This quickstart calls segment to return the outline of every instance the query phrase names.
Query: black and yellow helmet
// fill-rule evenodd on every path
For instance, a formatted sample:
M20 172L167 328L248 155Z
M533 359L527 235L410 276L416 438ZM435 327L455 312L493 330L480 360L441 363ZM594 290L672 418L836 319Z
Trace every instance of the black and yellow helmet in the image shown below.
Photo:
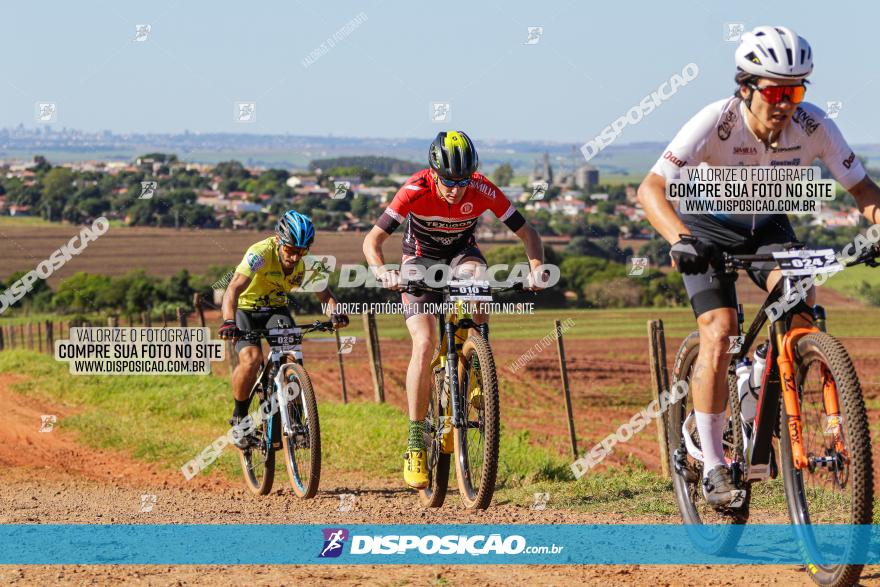
M471 139L463 131L443 131L438 134L430 146L429 151L429 163L431 168L441 177L448 179L456 180L468 178L477 170L479 162L477 151Z

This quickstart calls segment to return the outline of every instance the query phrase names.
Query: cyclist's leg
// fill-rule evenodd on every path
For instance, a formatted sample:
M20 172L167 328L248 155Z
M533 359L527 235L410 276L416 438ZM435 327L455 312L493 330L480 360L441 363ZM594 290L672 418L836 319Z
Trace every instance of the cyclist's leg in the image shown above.
M716 467L725 464L722 443L722 438L727 418L726 414L728 392L727 375L731 357L731 337L738 335L738 324L736 310L735 284L733 280L719 275L709 276L709 272L698 275L684 275L684 281L696 316L700 339L699 353L690 380L690 390L693 400L697 427L704 455L704 478Z
M704 458L703 477L703 488L707 501L714 506L721 507L729 505L736 495L731 473L725 461L723 446L723 434L727 425L728 369L731 359L731 337L738 335L737 304L735 285L736 275L718 274L711 266L704 274L683 276L684 284L697 320L700 339L700 350L690 378L690 390L694 404L696 425ZM684 219L692 233L703 240L713 243L722 250L729 250L749 244L746 236L715 219L707 217Z
M412 315L406 319L406 325L412 340L412 351L409 365L407 370L406 385L409 420L422 422L427 414L431 372L431 362L438 343L437 334L437 321L434 315L421 313Z
M236 343L235 350L238 354L239 362L232 374L232 382L234 401L233 415L229 422L233 427L242 431L234 435L235 445L242 450L246 449L249 443L247 437L253 430L254 422L249 426L245 427L243 423L248 415L251 401L250 392L258 375L262 360L262 354L260 346L253 342L240 340ZM262 327L258 325L264 322L259 315L260 313L237 310L236 317L236 326L243 331Z
M412 340L412 353L407 371L406 384L409 420L407 450L404 455L404 480L412 488L422 489L428 485L426 449L424 442L424 420L427 414L430 391L431 363L437 344L437 321L432 312L431 306L441 301L441 297L434 293L424 293L418 296L404 292L402 296L405 322ZM435 260L416 257L405 257L402 263L401 272L402 276L408 276L407 265L411 263L424 267L433 264ZM426 278L429 282L435 278L431 277Z
M247 406L238 402L248 402L250 392L255 382L262 363L262 351L259 343L240 339L235 346L235 351L238 355L239 362L233 372L232 378L233 394L236 401L236 410L234 415L244 417L247 413ZM236 313L236 327L242 331L264 328L269 315L265 312L252 312L239 309ZM240 413L243 409L244 413Z

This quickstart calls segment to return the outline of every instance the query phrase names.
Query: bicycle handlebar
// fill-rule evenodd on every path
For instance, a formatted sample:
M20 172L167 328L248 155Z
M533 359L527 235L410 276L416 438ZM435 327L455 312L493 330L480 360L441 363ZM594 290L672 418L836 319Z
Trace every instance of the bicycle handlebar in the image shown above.
M308 326L293 328L301 328L301 336L316 331L333 331L334 327L332 321L316 321ZM263 329L253 329L245 331L238 330L240 335L238 338L249 340L255 340L263 337L270 336L270 330L275 330L276 328L269 329L265 328Z
M735 255L724 252L721 256L720 265L724 273L733 273L741 269L750 269L753 263L766 262L775 262L776 260L772 253L744 255ZM872 267L880 266L876 259L880 256L880 249L877 245L873 245L853 260L847 261L843 266L850 267L862 264ZM791 247L786 248L788 251Z
M449 292L451 288L448 284L443 286L433 286L426 284L423 280L407 282L409 283L401 290L407 293L416 293L420 291L424 291L436 293L445 293ZM493 293L499 293L509 291L524 291L524 287L522 283L517 282L510 286L496 287L490 286L489 290Z

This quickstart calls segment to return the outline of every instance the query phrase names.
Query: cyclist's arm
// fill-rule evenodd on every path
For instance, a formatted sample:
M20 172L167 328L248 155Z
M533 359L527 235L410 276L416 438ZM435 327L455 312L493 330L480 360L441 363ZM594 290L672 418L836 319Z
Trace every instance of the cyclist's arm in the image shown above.
M222 316L224 320L234 320L237 308L239 295L246 290L252 279L252 278L235 271L232 279L226 289L224 295L222 303Z
M672 204L666 197L666 178L649 171L638 190L638 200L642 207L651 226L661 234L671 245L680 240L680 234L690 234L690 232L681 220Z
M386 271L383 267L385 262L382 250L383 243L387 240L390 234L378 226L374 226L365 238L362 249L370 269L376 278L381 278L381 275Z
M866 219L873 224L880 224L880 188L867 174L863 179L849 189L849 192L855 199L859 209Z
M335 296L332 292L329 287L328 287L323 290L314 292L322 306L327 308L325 315L329 317L336 312L337 300Z
M544 262L544 251L541 237L533 227L526 223L514 232L524 244L529 261L530 268L532 272L538 269Z
M706 150L711 137L716 136L716 126L726 101L719 101L704 108L688 121L678 132L648 173L638 189L638 199L644 210L648 221L657 232L672 245L681 239L679 235L690 233L678 215L674 206L666 197L667 181L680 179L681 168L687 165L693 166L703 161L708 162Z

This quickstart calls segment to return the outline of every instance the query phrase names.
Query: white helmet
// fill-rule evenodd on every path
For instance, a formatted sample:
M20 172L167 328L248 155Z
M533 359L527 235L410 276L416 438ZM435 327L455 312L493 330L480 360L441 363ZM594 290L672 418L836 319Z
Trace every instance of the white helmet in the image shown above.
M805 79L813 70L812 53L809 43L789 28L783 27L760 26L742 35L741 42L735 53L736 66L749 73L759 77L779 79Z

